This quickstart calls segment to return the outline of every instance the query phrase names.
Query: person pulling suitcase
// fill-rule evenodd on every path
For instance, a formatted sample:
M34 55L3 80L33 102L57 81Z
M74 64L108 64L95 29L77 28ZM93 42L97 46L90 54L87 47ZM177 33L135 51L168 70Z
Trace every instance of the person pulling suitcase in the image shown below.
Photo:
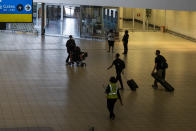
M168 65L166 59L161 55L160 54L160 50L156 50L156 54L155 63L152 73L151 73L154 78L155 78L154 83L152 86L155 90L156 89L158 88L158 82L163 86L167 89L165 90L171 91L175 90L174 89L169 83L165 81L166 74L166 70L168 67ZM155 71L156 69L156 73Z
M162 78L160 79L165 80L166 72L166 68L168 67L164 67L164 63L166 63L166 59L161 55L160 54L160 50L156 50L155 64L153 70L152 69L152 74L157 74L159 78ZM158 87L157 81L155 78L154 82L155 83L151 86L155 89L159 88ZM156 69L156 73L155 71Z

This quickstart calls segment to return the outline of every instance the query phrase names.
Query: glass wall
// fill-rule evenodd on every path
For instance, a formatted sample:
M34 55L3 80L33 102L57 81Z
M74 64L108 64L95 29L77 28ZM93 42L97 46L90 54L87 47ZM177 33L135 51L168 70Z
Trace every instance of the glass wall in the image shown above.
M64 7L65 15L67 17L73 17L74 15L74 7Z
M81 33L81 37L102 37L104 36L103 27L103 9L102 7L94 6L80 6L81 16L81 27L80 31Z
M70 35L76 37L93 38L104 39L107 33L110 29L117 31L118 27L118 9L116 8L105 8L98 6L72 6L68 5L52 4L47 4L46 2L44 11L44 15L45 21L44 19L45 27L45 33L46 35L59 36L64 36L68 37ZM42 14L41 3L34 3L33 19L33 23L35 30L37 30L40 34L41 30L41 16Z
M62 29L61 31L62 26L61 17L61 6L59 5L46 5L46 14L45 12L46 17L45 17L46 19L46 21L45 25L46 23L45 32L46 34L61 35L62 33Z
M38 32L42 31L41 30L41 3L35 3L34 1L33 6L33 17L34 29Z
M63 36L69 37L67 36L71 35L75 37L80 37L80 7L78 6L64 6L63 24Z
M118 30L118 9L116 8L111 8L107 7L109 8L104 8L104 30L105 32L109 32L109 30L113 30L115 32L119 31Z
M57 4L47 4L46 2L44 12L45 22L44 20L45 26L45 35L63 36L67 36L72 35L75 37L94 38L105 38L108 32L112 29L117 35L125 30L136 31L158 31L163 30L166 25L166 11L164 10L147 9L133 8L111 7L91 6L80 6L74 5L76 6ZM36 31L40 32L41 28L41 3L33 3L33 24ZM32 24L14 24L10 23L6 28L12 29L19 26L22 30L30 28Z

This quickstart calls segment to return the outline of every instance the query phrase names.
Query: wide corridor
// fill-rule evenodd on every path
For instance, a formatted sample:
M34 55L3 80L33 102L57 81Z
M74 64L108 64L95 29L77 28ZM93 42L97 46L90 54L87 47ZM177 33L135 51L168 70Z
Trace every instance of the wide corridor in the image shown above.
M196 85L196 43L165 33L155 32L142 32L132 33L131 31L130 35L128 56L122 56L123 49L123 45L121 41L115 41L115 53L107 53L107 41L101 41L78 39L76 41L77 45L84 51L88 51L88 58L86 59L87 67L66 66L65 61L67 54L65 46L67 38L45 36L45 38L34 36L20 34L0 33L0 128L39 127L48 127L54 131L88 131L90 127L95 127L95 131L196 131ZM115 69L106 70L111 64L117 52L121 53L121 58L126 62L126 68L123 77L125 88L121 93L124 105L120 105L119 100L115 106L116 119L112 121L109 118L109 114L106 105L106 98L103 85L107 85L109 78L115 74ZM156 90L152 89L153 80L150 74L153 68L156 49L160 49L162 55L166 58L169 65L167 72L166 79L175 89L174 93L167 92L161 86ZM135 92L131 91L127 85L125 80L134 78L140 88ZM122 33L120 38L122 40Z

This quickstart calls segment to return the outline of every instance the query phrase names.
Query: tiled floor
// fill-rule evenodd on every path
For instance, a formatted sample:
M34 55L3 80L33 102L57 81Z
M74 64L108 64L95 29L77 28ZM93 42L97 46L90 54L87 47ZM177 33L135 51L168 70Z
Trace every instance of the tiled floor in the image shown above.
M57 37L48 37L42 38L28 35L0 33L0 128L40 127L47 127L56 131L87 131L91 126L95 127L95 131L196 131L196 98L195 100L196 84L196 43L191 42L171 35L157 32L150 32L141 33L137 33L130 33L129 51L127 57L120 56L126 63L126 71L123 80L126 86L124 91L120 91L125 106L121 106L118 101L115 108L116 118L113 122L108 119L108 112L106 108L106 98L104 93L103 84L107 84L109 77L114 74L114 69L107 71L106 69L111 63L114 57L113 53L107 53L107 44L103 41L76 40L77 44L84 50L89 52L89 56L86 61L87 68L65 66L65 59L67 55L65 49L65 45L66 39ZM158 90L152 89L151 85L153 81L150 75L154 62L154 53L156 49L160 49L163 55L167 58L169 66L167 73L167 80L173 85L175 89L174 93L165 92L161 86ZM125 82L129 78L134 78L140 88L135 92L130 91ZM115 52L123 52L122 42L115 42Z

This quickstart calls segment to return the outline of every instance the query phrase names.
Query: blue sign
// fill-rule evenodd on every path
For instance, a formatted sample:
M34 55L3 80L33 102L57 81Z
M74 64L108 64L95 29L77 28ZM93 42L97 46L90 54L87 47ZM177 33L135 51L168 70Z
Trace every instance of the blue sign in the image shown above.
M31 0L0 0L0 14L32 14L32 5L33 1Z

